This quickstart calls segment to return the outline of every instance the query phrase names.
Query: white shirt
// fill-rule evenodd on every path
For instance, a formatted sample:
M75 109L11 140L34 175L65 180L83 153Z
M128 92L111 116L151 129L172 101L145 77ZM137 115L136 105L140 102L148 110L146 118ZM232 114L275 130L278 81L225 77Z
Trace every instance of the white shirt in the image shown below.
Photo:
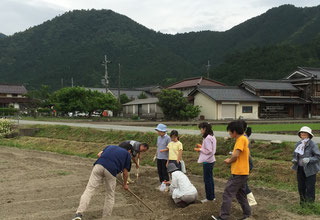
M191 183L187 176L182 172L177 170L172 173L172 180L170 186L170 190L172 193L172 197L173 199L180 198L185 195L192 195L196 193L197 193L197 191L193 184L191 184Z

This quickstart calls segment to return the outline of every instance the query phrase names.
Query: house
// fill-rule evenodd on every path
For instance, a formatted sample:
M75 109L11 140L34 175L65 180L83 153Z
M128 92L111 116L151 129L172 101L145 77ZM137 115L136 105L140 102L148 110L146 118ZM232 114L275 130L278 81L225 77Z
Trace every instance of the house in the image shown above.
M301 97L304 99L309 101L308 107L306 107L306 111L307 111L309 117L320 117L320 68L302 67L298 67L297 70L292 73L285 78L285 80L289 82L294 86L298 88L302 91Z
M147 92L147 91L135 89L120 88L120 95L123 94L125 94L128 98L132 100L137 99L140 94L143 93L149 98L153 97L153 95ZM116 88L110 88L109 91L112 95L118 99L118 89ZM88 87L85 89L89 89L93 91L98 91L104 93L106 93L106 88L92 88Z
M183 92L184 97L187 97L191 91L192 91L199 86L207 86L212 87L212 86L216 87L220 86L224 86L226 85L222 83L214 80L203 77L196 77L192 78L188 78L181 81L175 83L167 87L167 89L174 89L179 90Z
M14 85L4 84L0 84L0 108L7 108L11 106L12 106L17 109L20 109L28 103L30 103L30 99L25 97L25 96L27 93L27 92L26 88L22 85Z
M141 118L156 119L160 119L164 117L161 107L157 104L159 100L157 99L159 98L148 98L144 99L137 99L127 103L123 104L123 116L126 117L132 117L136 115L140 117Z
M200 106L200 119L218 120L225 119L236 119L241 117L245 119L258 119L258 113L259 103L265 100L239 87L219 86L214 87L210 86L197 86L189 95L189 99L195 105Z
M308 109L309 102L305 99L301 97L302 90L292 84L288 81L278 80L265 80L247 79L242 82L239 86L247 91L265 100L265 102L261 102L259 108L259 118L279 118L283 117L300 118L307 117L308 113L307 109Z

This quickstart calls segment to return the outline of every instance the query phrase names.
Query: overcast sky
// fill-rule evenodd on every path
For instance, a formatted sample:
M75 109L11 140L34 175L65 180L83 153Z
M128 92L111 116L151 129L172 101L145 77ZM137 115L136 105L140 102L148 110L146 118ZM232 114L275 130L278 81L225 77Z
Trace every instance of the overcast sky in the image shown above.
M110 9L114 11L127 16L148 28L165 33L177 33L203 30L222 31L226 30L253 17L261 14L265 12L270 8L285 4L292 4L298 7L306 7L315 6L320 4L319 0L293 0L289 1L285 0L0 0L0 33L11 35L16 32L22 31L33 26L38 25L63 13L75 9Z

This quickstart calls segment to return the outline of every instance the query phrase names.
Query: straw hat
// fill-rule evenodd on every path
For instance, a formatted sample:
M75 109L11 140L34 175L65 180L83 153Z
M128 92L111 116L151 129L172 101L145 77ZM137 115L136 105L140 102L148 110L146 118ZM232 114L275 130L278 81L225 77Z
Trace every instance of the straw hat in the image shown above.
M300 137L300 133L302 132L309 133L307 134L311 135L311 139L314 135L313 136L312 132L311 128L307 127L308 126L303 126L298 133L299 138Z

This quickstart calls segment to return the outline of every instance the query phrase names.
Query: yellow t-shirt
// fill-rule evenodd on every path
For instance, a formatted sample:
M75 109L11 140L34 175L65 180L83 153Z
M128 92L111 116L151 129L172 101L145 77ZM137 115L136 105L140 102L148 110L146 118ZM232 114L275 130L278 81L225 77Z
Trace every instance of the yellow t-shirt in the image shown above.
M236 161L234 161L231 165L231 174L236 175L249 175L249 153L250 155L249 146L249 142L247 138L243 135L238 138L237 139L233 150L233 154L236 150L240 150L241 151Z
M183 150L183 146L181 142L179 141L175 142L171 141L168 145L167 147L169 150L169 158L167 159L172 160L177 160L178 158L178 156L179 150Z

